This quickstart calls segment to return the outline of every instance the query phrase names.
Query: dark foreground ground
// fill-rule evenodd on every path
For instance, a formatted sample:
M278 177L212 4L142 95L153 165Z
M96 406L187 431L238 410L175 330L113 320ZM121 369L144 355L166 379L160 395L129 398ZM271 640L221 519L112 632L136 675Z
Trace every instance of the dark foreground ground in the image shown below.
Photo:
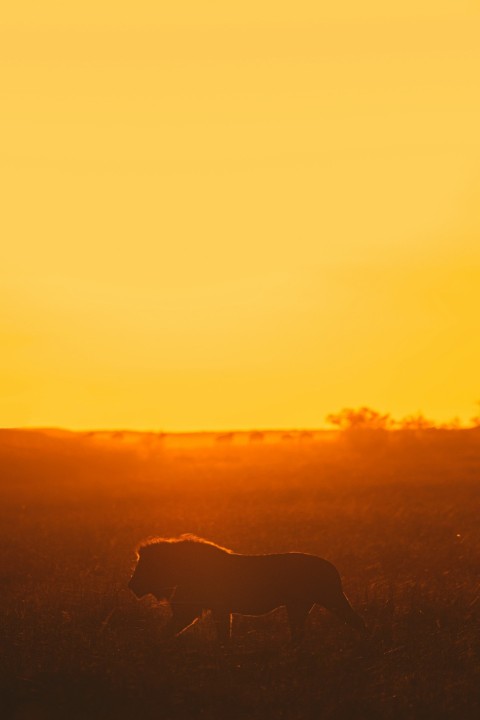
M339 436L267 437L175 438L121 434L113 436L1 432L0 437L0 638L0 717L18 720L184 718L265 720L329 718L480 718L480 432L452 431L348 432ZM208 616L174 642L167 638L168 607L136 599L126 590L136 541L151 534L174 535L191 531L244 553L297 550L319 554L337 564L352 604L366 619L371 635L362 639L318 607L311 614L306 646L292 650L283 610L263 619L235 618L233 643L227 651L218 648Z

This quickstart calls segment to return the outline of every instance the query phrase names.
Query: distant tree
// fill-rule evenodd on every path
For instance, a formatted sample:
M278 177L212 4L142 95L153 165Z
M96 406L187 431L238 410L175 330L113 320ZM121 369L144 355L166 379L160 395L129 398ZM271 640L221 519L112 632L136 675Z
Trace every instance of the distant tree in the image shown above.
M479 410L479 414L476 415L471 418L470 421L472 423L473 427L480 428L480 401L477 401L476 404L477 405Z
M308 441L314 439L314 434L312 431L304 430L299 432L299 439L304 441Z
M252 442L262 442L264 439L264 433L260 431L251 431L249 434L249 441Z
M358 429L389 429L393 424L389 414L382 414L368 407L362 407L358 409L345 408L338 413L330 414L326 418L327 422L338 427L343 430Z
M419 412L417 413L406 417L398 422L397 425L400 429L411 430L423 430L433 428L435 427L435 423L433 421L426 418Z
M455 417L451 419L451 420L441 424L438 426L440 429L455 430L461 429L462 425L461 419L457 417Z
M217 435L216 438L216 442L218 443L222 443L226 444L231 443L234 439L234 435L236 435L232 432L225 432L227 433L222 433Z

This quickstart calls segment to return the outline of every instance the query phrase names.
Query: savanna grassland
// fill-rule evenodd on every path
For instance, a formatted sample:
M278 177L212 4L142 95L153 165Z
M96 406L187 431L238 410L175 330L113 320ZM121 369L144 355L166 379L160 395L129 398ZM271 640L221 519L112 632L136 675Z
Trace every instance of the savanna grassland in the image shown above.
M479 718L480 710L480 429L409 431L359 430L340 433L192 436L6 431L0 432L1 632L0 661L1 717L22 720L122 718L296 720L319 718ZM291 648L284 610L262 618L234 617L232 646L224 650L217 645L211 619L207 616L174 641L167 634L169 607L146 598L139 602L127 589L137 541L151 534L176 535L192 532L244 553L300 551L321 555L337 565L352 604L365 618L370 634L363 638L318 607L310 614L307 640L301 649Z

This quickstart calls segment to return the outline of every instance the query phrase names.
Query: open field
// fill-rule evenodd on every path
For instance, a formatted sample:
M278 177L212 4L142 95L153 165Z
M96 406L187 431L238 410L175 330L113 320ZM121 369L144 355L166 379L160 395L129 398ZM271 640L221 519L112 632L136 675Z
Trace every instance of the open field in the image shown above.
M274 436L177 437L128 434L83 434L0 431L1 633L0 661L1 717L22 720L121 718L299 720L314 718L480 718L480 430L364 431L329 434ZM292 649L283 610L263 619L235 617L233 643L228 650L219 649L208 616L175 641L167 638L168 607L146 599L138 601L126 590L136 541L152 534L175 535L190 531L243 553L297 550L322 555L339 567L348 597L365 619L371 633L364 639L319 608L311 612L307 643L300 649Z

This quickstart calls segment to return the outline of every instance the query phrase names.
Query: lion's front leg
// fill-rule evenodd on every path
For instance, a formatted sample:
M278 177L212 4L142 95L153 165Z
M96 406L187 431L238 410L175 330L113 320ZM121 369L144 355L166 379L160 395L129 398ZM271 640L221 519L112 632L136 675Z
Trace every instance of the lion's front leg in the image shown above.
M169 627L171 633L177 637L181 634L197 620L202 614L202 608L190 602L175 598L171 603L172 613L172 618Z
M176 586L173 590L170 596L169 601L172 612L172 616L168 626L168 630L171 635L177 637L198 619L202 614L203 608L194 601L191 600L191 593L183 587Z

